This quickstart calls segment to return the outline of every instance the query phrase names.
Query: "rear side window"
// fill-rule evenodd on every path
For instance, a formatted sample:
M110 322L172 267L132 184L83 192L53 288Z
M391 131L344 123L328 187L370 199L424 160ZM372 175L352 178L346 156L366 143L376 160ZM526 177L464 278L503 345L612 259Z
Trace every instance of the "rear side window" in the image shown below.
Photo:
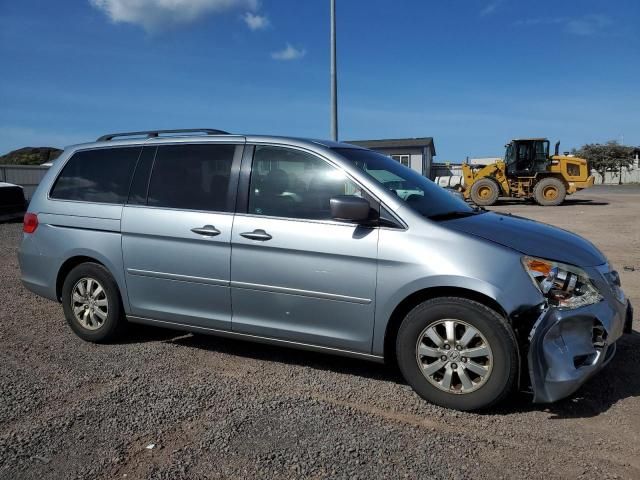
M233 210L229 196L229 187L234 154L236 149L236 145L206 144L194 145L170 145L158 147L149 183L147 205L152 206L192 210L228 212Z
M125 203L133 170L141 151L141 147L124 147L122 148L110 148L82 151L73 155L65 165L50 194L51 198L66 200L120 204Z

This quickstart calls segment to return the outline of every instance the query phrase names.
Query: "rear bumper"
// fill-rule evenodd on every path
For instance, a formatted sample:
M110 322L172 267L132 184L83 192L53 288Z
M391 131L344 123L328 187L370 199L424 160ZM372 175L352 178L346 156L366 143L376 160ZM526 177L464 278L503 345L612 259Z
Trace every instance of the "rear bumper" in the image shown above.
M600 370L612 359L616 349L615 342L627 331L631 330L632 308L630 303L602 301L596 304L572 310L546 309L538 319L530 335L530 346L528 356L529 372L534 395L534 403L550 403L571 395L589 378Z
M569 187L567 193L571 194L583 189L588 188L593 186L595 181L595 177L591 174L585 181L581 182L569 182Z
M22 242L18 251L18 260L21 272L21 279L24 286L33 293L46 298L57 301L56 288L56 273L59 260L51 257L47 255L39 248L38 243L32 234L24 234Z

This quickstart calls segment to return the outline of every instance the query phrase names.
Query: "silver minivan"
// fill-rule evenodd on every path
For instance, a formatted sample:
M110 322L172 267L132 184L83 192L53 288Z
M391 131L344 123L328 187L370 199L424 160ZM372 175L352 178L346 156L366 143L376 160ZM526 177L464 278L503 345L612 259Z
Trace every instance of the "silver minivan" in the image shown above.
M329 141L229 134L209 129L140 132L105 135L96 142L68 147L47 173L29 204L19 256L23 283L31 291L62 304L68 324L79 337L92 342L113 341L130 322L270 343L397 364L407 382L424 398L439 405L464 410L486 408L506 398L512 390L529 390L535 402L551 402L569 395L612 358L620 335L631 330L632 309L620 286L619 278L601 252L586 240L572 233L522 218L492 213L473 207L387 156L357 146Z

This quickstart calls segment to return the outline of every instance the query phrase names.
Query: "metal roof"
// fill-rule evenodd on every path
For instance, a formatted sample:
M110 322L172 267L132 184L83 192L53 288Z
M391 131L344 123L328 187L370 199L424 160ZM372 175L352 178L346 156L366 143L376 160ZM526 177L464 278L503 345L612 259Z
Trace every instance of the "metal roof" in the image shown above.
M348 143L375 150L375 149L392 148L430 148L432 155L436 155L433 137L420 137L416 138L385 139L373 140L364 140L344 141Z
M530 138L525 137L521 138L516 138L511 140L511 142L518 141L549 141L547 140L549 139L540 137L538 138L532 137Z

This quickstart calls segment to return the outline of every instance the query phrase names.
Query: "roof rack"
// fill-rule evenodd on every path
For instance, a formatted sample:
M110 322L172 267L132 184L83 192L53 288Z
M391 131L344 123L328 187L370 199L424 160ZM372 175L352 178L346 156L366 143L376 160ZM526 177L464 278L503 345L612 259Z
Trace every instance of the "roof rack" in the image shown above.
M117 137L142 136L146 136L149 138L155 138L162 134L173 134L196 133L204 133L207 135L225 135L230 133L228 132L215 129L202 128L198 129L184 129L162 130L141 131L116 133L107 134L102 136L97 139L98 142L112 140Z

